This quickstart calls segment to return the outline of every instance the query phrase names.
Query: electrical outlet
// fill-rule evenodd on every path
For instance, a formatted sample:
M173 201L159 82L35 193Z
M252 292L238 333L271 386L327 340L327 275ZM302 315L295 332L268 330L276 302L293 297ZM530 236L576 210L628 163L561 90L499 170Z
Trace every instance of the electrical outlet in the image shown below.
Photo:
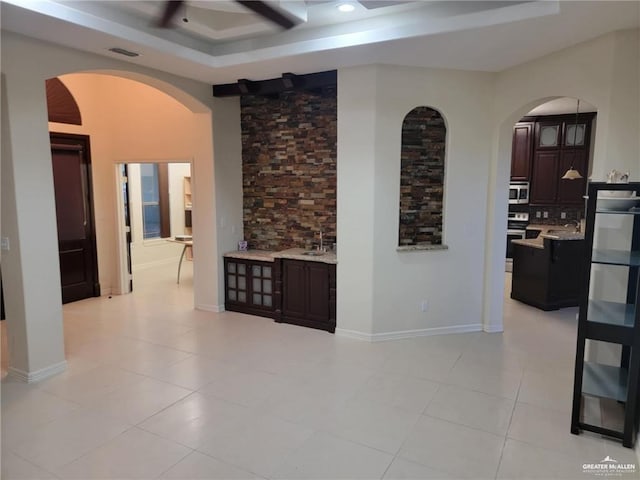
M561 212L560 218L562 219L566 219L566 212Z
M540 211L536 211L536 218L541 218L541 213Z
M10 245L9 238L7 237L1 237L0 242L0 250L5 251L9 251L10 249Z
M544 211L543 214L543 218L547 219L549 217L549 213L548 211Z
M423 300L421 303L420 308L421 308L421 312L426 312L428 309L428 304L427 300Z

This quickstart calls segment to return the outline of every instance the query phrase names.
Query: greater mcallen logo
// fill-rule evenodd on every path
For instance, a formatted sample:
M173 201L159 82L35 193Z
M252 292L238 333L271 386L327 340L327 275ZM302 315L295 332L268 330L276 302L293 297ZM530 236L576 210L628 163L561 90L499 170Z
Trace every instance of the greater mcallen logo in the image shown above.
M599 476L620 476L624 474L636 473L636 464L628 464L620 463L609 456L607 456L597 464L583 464L583 473L590 473Z

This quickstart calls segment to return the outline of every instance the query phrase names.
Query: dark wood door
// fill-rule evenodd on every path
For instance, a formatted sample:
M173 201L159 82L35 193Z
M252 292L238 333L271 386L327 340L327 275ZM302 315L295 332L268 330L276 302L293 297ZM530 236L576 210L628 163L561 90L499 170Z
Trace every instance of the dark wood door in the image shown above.
M558 203L565 204L574 204L579 205L583 204L588 174L587 169L588 162L586 149L574 149L572 150L564 150L559 161L559 167L558 172L559 176L558 193L557 197ZM568 180L559 178L571 167L575 169L582 175L582 179Z
M533 124L521 122L514 125L512 147L511 174L511 180L518 181L527 181L530 179L531 169L532 145L532 140Z
M551 151L539 151L535 154L532 172L530 202L532 204L551 204L556 202L558 179L558 164L560 153L558 149Z
M89 145L88 136L51 133L51 142L59 250L62 297L63 304L70 302L99 295L96 243L91 191Z
M121 164L120 169L122 190L121 191L124 210L124 214L126 238L127 264L127 271L129 278L129 292L133 292L132 258L131 250L132 238L131 224L130 203L130 192L128 180L128 164Z
M285 260L282 265L283 285L283 306L282 310L284 315L289 316L302 318L306 318L307 288L306 271L305 267L307 262L291 260Z

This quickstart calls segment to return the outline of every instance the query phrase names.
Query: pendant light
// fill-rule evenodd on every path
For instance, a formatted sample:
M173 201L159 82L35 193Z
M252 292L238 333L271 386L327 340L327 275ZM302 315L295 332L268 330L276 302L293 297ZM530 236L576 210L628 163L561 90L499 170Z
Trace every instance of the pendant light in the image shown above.
M570 167L561 178L567 180L583 179L583 176L577 171L572 164ZM573 146L576 147L577 133L578 126L579 106L579 99L577 99L576 112L574 127L573 136Z

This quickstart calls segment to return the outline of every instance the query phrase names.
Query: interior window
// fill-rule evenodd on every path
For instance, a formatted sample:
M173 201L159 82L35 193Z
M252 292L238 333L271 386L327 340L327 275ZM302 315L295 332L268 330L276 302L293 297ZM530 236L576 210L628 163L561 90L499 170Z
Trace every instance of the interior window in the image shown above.
M168 195L168 173L166 164L140 164L141 186L141 191L143 210L143 239L164 238L169 237L170 233Z

